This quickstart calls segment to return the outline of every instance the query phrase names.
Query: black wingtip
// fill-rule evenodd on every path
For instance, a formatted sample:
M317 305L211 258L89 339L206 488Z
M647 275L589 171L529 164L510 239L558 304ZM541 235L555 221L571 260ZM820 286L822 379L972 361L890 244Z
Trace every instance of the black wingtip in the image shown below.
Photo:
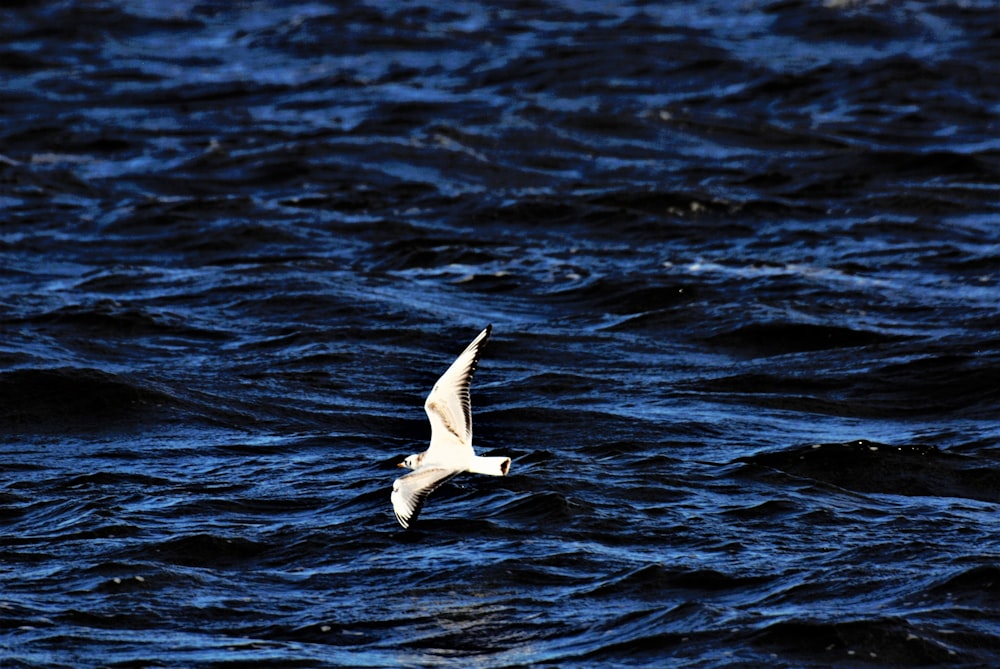
M406 530L410 530L415 523L419 515L423 505L423 501L419 500L416 506L408 516L401 515L400 513L394 511L394 515L401 526Z
M473 358L469 367L468 377L470 381L478 367L480 355L483 349L489 341L492 330L492 324L488 324L484 330L486 336L482 336L482 331L479 336L483 338L479 341L475 348Z
M493 327L492 322L486 326L482 332L485 332L485 335L479 345L479 348L482 348L487 343L491 336Z

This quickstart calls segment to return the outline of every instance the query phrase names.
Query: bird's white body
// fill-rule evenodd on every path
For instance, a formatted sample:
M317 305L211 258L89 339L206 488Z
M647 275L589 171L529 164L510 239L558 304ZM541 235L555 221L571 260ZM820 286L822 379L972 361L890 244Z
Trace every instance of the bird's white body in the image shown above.
M432 491L457 474L467 472L497 476L507 476L511 461L509 457L477 456L472 446L471 404L469 390L470 383L477 366L480 352L491 334L491 324L481 332L458 357L435 384L425 403L425 407L432 429L430 444L425 452L408 456L399 466L414 470L394 481L391 499L396 518L404 528L408 528L416 519L427 497Z

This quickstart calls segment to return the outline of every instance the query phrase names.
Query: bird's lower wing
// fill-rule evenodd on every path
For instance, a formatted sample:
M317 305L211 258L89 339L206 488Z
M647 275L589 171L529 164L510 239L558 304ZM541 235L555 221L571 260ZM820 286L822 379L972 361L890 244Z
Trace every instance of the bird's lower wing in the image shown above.
M433 466L428 466L417 469L395 480L391 496L391 500L395 516L403 528L409 528L411 524L415 522L428 496L444 483L460 472L457 470Z

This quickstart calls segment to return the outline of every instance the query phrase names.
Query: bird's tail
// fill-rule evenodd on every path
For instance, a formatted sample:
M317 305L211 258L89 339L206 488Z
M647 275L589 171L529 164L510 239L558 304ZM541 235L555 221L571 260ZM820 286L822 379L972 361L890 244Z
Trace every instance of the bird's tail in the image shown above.
M491 457L475 456L471 460L469 471L475 473L496 476L506 476L510 468L511 460L509 457L495 456Z

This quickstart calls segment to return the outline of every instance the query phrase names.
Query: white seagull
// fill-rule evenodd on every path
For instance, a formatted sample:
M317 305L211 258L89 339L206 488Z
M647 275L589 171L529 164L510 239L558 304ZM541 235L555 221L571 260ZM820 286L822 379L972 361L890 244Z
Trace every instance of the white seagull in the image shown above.
M460 473L469 472L497 476L507 476L511 462L510 457L486 457L476 455L472 446L471 402L469 388L472 377L477 367L479 356L492 331L492 325L488 325L469 345L438 380L427 398L424 407L432 427L430 444L426 451L408 456L398 466L414 470L394 481L391 499L395 516L403 528L409 528L415 521L428 495L448 480Z

